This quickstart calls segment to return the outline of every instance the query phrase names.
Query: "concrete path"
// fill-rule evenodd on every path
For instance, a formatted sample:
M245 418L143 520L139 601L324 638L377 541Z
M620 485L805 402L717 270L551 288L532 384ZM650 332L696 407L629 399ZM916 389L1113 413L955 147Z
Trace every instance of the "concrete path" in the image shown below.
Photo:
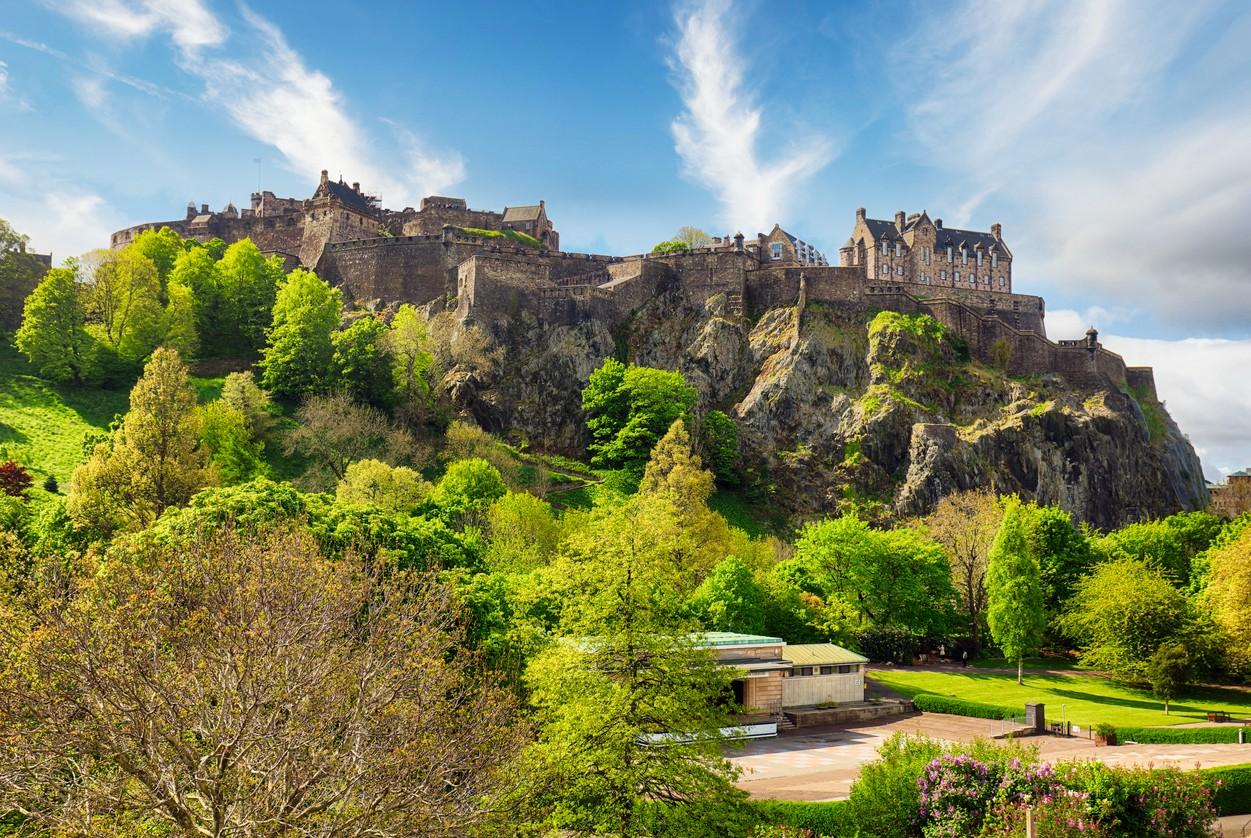
M895 732L920 734L952 743L996 736L1006 731L1006 723L940 714L918 713L892 720L798 731L775 738L751 741L730 754L730 759L744 770L738 784L753 797L805 801L845 799L862 765L876 758L878 747ZM1111 765L1167 766L1189 769L1251 762L1251 745L1128 745L1096 748L1090 739L1041 736L1022 740L1038 747L1042 760L1056 762L1097 759Z
M1223 838L1245 838L1251 835L1251 815L1239 815L1222 818L1218 820L1219 835Z

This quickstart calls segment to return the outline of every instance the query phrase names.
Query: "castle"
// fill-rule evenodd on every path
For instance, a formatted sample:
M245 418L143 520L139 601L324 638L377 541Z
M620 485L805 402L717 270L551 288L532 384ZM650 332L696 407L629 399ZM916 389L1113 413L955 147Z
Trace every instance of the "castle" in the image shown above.
M230 204L218 213L189 204L185 219L143 224L113 233L112 246L123 247L141 231L167 226L184 236L204 241L217 237L229 243L248 237L264 252L282 256L289 267L307 266L361 305L403 302L454 304L458 317L490 327L521 317L552 325L569 325L595 318L614 329L659 294L676 294L690 306L753 318L773 307L827 303L932 315L964 338L972 355L1016 375L1056 373L1078 387L1127 389L1155 400L1154 378L1150 367L1127 367L1122 358L1101 346L1093 328L1084 339L1054 342L1045 337L1043 299L1012 292L1012 255L995 223L989 233L947 228L926 213L896 213L894 222L868 218L865 209L857 209L851 236L839 252L839 265L831 265L816 248L779 227L750 239L741 234L713 238L710 246L679 252L616 256L564 252L544 202L496 211L469 209L463 198L427 196L418 209L388 210L356 184L330 180L325 169L310 199L280 198L269 192L253 193L250 208L240 211Z

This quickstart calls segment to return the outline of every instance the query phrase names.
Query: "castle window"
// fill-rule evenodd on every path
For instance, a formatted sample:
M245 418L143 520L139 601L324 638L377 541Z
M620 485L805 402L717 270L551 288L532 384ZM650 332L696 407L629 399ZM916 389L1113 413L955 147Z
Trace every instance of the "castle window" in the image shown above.
M930 260L931 252L928 246L923 249L923 259L925 264L930 264Z
M988 275L983 275L983 283L987 286L991 286L991 277Z
M947 279L947 271L943 270L939 272L939 277L941 281L946 281Z
M953 248L949 244L946 248L946 252L947 260L949 263L953 262Z
M977 254L977 263L979 267L983 265L983 253L980 249Z
M962 264L968 265L968 252L963 246L961 249Z
M881 244L881 251L883 256L888 255L888 242L884 239Z
M901 242L897 241L895 243L895 255L900 256L902 252L902 247Z
M997 265L997 252L991 252L991 267L996 269Z
M896 272L898 276L903 276L904 272L903 266L901 265L896 268Z
M1005 288L1007 283L1006 282L1006 278L1000 275L999 282L999 288Z
M782 244L774 242L771 246L771 256L772 260L782 260L783 252Z
M957 283L961 281L961 276L959 271L955 271L953 274L954 283L955 282Z

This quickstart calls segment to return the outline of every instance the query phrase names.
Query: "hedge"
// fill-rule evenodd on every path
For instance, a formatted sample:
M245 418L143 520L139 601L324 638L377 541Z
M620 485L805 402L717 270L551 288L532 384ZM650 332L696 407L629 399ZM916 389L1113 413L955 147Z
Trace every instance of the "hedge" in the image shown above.
M1214 803L1220 816L1251 814L1251 764L1202 769L1200 773L1210 782L1220 781L1221 785L1214 789Z
M941 695L923 693L913 696L911 700L917 709L926 712L941 713L987 719L1000 720L1024 715L1024 708L1018 708L986 704Z
M852 822L850 809L846 801L806 802L760 800L750 802L762 825L783 826L810 830L819 836L840 836L856 834L857 830Z
M1179 728L1173 727L1117 727L1117 741L1122 744L1130 740L1143 744L1219 744L1238 743L1238 730L1244 730L1244 742L1251 744L1251 727L1237 726Z

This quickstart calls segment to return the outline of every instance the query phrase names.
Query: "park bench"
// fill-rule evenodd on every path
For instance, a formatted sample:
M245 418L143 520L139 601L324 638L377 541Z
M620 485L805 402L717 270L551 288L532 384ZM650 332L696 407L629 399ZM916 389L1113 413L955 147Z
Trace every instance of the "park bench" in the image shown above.
M1230 716L1228 712L1218 711L1210 711L1206 713L1208 722L1230 722Z

